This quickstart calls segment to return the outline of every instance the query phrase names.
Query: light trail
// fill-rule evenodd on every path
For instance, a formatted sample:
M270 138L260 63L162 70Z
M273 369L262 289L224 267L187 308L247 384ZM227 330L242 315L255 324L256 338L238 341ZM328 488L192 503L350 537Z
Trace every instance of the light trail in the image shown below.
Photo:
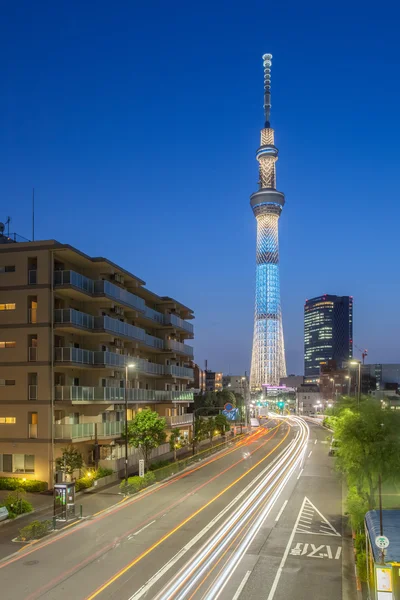
M269 514L291 476L302 463L309 436L308 426L300 419L292 418L299 428L297 436L282 454L280 458L271 469L258 480L254 480L255 485L253 490L235 511L203 545L190 560L186 562L175 576L154 599L157 600L187 600L195 596L217 565L236 541L241 537L236 547L230 554L225 563L206 592L200 597L210 600L218 598Z

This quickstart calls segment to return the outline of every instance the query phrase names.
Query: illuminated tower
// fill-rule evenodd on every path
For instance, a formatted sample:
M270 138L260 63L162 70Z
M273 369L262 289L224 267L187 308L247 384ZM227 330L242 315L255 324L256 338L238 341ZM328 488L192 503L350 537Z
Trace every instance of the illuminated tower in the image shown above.
M257 222L256 275L255 313L250 385L253 392L262 389L262 385L279 385L280 378L286 376L286 371L280 295L278 221L285 202L284 194L276 190L276 162L278 158L278 150L274 144L274 131L270 126L271 94L271 54L265 54L263 58L264 72L264 103L265 125L261 132L261 144L256 154L259 165L259 190L251 195L250 203Z

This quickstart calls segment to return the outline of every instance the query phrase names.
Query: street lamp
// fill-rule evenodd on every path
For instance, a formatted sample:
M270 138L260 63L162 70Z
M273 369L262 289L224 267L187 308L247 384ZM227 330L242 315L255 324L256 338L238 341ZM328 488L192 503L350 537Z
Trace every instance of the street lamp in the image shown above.
M330 378L330 380L332 383L332 400L336 399L335 398L335 387L334 378Z
M350 396L351 379L351 376L350 375L346 375L345 378L346 379L348 380L348 396Z
M361 391L361 361L356 361L354 360L349 362L350 365L358 365L358 382L357 397L357 401L358 407L360 403Z
M128 369L136 367L134 363L127 363L125 367L125 395L124 393L125 401L125 487L127 486L128 478Z

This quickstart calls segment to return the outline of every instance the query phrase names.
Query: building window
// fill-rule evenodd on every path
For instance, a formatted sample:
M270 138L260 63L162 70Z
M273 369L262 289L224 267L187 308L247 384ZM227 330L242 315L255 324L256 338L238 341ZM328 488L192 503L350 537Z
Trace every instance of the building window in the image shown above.
M15 385L15 380L10 380L0 379L0 386L8 386Z
M16 347L16 342L14 341L0 341L0 349L3 348L12 348Z
M15 473L35 473L35 455L17 454L0 454L0 472Z
M16 417L0 417L0 424L15 424L16 422Z
M0 266L0 273L9 272L15 272L15 265L11 265L7 266Z
M0 304L0 311L13 310L17 309L16 308L16 304L14 303L5 303Z

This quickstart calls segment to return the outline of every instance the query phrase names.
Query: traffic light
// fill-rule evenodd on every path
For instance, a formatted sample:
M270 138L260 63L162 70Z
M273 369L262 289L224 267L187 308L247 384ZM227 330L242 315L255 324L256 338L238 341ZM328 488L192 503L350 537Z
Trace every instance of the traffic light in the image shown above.
M277 406L281 409L283 409L285 405L286 404L282 401L279 401L277 404Z

